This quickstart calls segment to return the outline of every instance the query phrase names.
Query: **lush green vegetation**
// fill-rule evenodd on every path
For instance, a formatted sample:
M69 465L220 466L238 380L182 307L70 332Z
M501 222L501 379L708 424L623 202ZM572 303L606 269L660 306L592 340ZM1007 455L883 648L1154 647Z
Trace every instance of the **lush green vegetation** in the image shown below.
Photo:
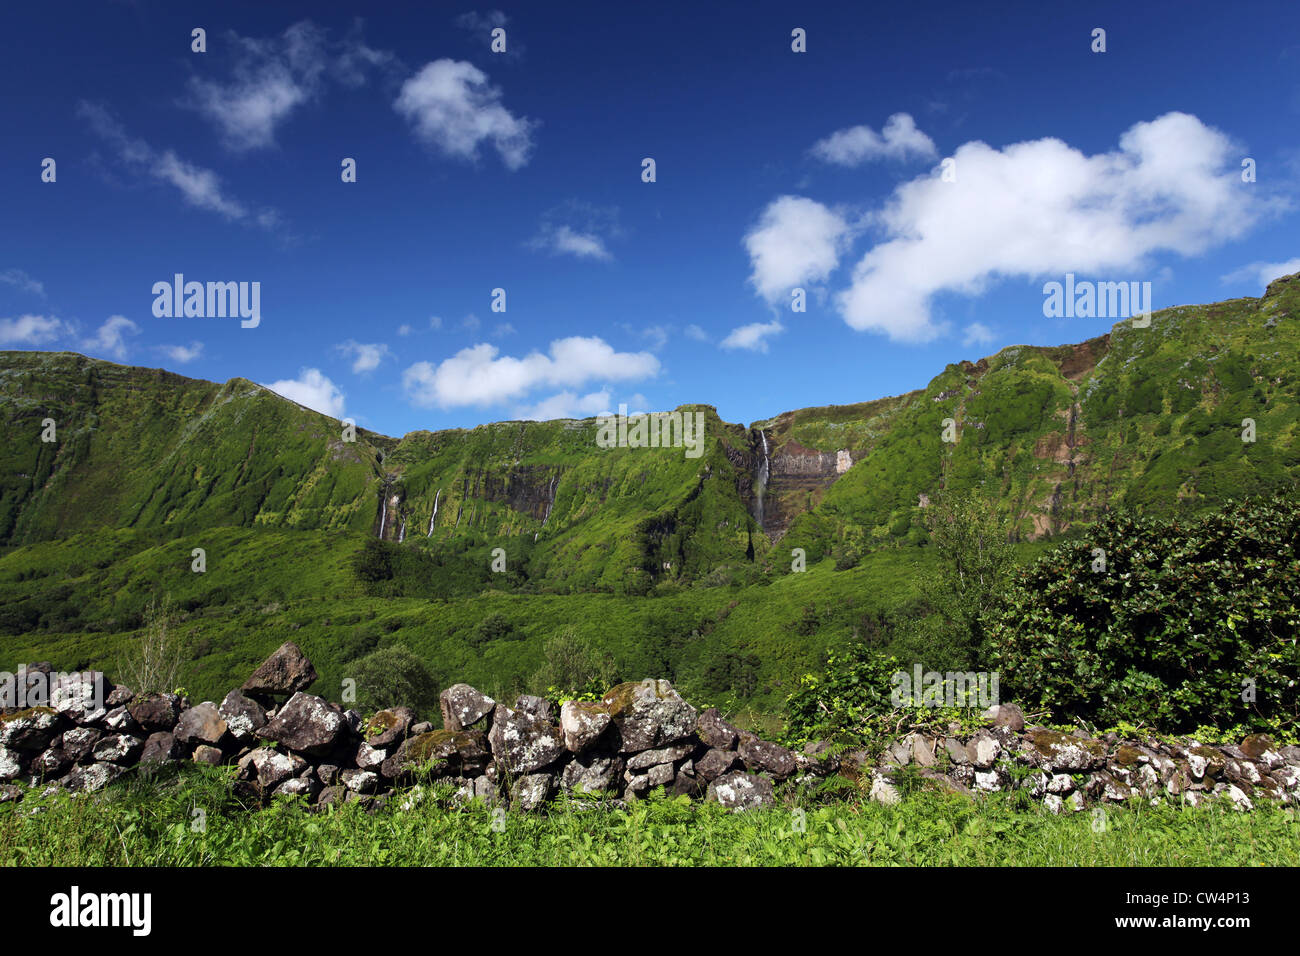
M1300 859L1294 816L1271 805L1241 814L1220 803L1194 808L1135 804L1057 817L1010 794L970 798L916 792L894 807L868 803L859 796L826 802L809 797L767 810L730 814L715 805L659 797L635 802L628 809L559 803L545 815L494 812L480 802L457 806L444 789L403 811L399 796L374 814L353 803L312 814L291 798L257 813L245 812L232 800L224 770L191 768L181 780L138 781L90 796L29 797L20 804L0 804L0 865L123 866L405 865L594 866L662 865L1009 866L1297 866Z

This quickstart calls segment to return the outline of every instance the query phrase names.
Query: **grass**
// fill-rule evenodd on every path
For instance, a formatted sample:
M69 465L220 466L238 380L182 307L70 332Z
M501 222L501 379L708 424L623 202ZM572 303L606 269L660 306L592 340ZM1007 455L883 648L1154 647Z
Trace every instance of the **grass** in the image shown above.
M1021 807L1015 794L969 798L917 792L890 808L852 797L827 804L790 805L736 814L681 798L652 798L623 809L601 806L585 809L559 801L545 816L493 811L479 802L462 806L434 793L408 811L390 806L370 814L354 803L314 814L290 799L258 812L242 809L228 791L226 769L189 768L178 778L133 781L97 795L37 797L35 790L23 803L0 805L0 865L123 866L563 866L1295 866L1300 864L1300 844L1294 814L1269 805L1241 814L1219 803L1190 807L1132 805L1106 808L1104 829L1092 811L1055 817L1038 806Z

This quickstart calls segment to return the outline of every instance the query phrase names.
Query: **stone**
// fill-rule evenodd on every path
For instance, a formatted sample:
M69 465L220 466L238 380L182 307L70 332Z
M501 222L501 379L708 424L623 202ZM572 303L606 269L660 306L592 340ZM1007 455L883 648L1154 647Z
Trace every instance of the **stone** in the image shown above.
M102 789L125 773L125 769L112 763L97 763L84 766L75 766L66 779L66 788L73 792L94 792Z
M673 781L675 777L674 769L672 764L659 764L649 768L647 775L648 785L651 787L663 786Z
M452 731L444 729L409 738L400 745L394 755L384 760L380 766L380 771L384 777L391 780L406 777L418 771L427 771L436 776L474 776L480 774L488 765L491 755L486 736L480 731Z
M241 688L243 692L267 695L293 695L305 690L317 679L315 668L296 644L290 641L283 644L258 667Z
M510 805L515 809L528 812L540 809L549 797L554 783L554 776L549 773L529 773L516 778L512 783L510 789Z
M269 792L286 780L296 775L306 762L300 760L296 763L292 756L268 747L254 749L241 762L241 771L247 772L251 770L252 775L264 792Z
M110 710L126 705L135 695L126 685L116 685L105 699L104 703L106 708Z
M217 705L209 700L183 711L172 734L183 744L194 746L204 744L213 747L218 746L226 736L228 728L227 722L221 717Z
M949 736L944 739L944 746L951 762L958 765L970 764L970 756L965 745L956 737Z
M41 753L32 761L30 770L39 780L51 780L59 778L69 772L74 763L61 748L49 748Z
M560 788L566 792L607 792L615 789L620 767L617 755L601 755L590 753L581 753L565 764L559 779Z
M0 717L0 746L27 751L42 751L49 747L54 738L58 733L61 722L60 715L54 709L47 707L33 707L11 715Z
M119 705L107 711L103 724L105 728L111 732L124 733L129 733L137 736L143 733L143 728L132 718L128 709L125 705Z
M314 778L307 776L300 776L285 781L276 787L272 793L272 797L289 796L302 796L310 803L316 799L321 790L321 786Z
M366 724L364 732L365 743L374 748L385 749L399 745L407 736L416 715L409 707L400 706L377 711Z
M129 765L135 763L137 757L143 752L144 741L135 736L122 734L108 734L95 744L92 753L95 760L101 762L107 762L122 765Z
M96 743L104 736L103 731L95 728L75 728L64 732L62 742L62 749L73 762L81 762L89 758Z
M324 787L320 792L317 799L317 805L323 807L343 803L346 797L349 792L345 787L336 785L330 785Z
M602 701L612 718L619 735L621 753L633 753L665 746L686 738L696 730L699 714L666 680L623 683L610 690Z
M1004 727L1014 733L1021 733L1025 728L1025 724L1023 712L1019 706L1013 703L994 704L981 715L995 727Z
M1105 758L1105 746L1099 741L1040 728L1029 732L1028 742L1041 767L1048 772L1080 773L1089 771L1101 766Z
M341 709L319 697L298 692L293 695L268 723L257 732L257 736L279 743L290 750L313 756L324 756L339 739L346 726Z
M695 773L707 782L715 780L734 768L739 764L739 757L736 752L727 750L711 749L694 761Z
M181 711L181 698L174 694L148 693L136 696L126 705L130 715L144 732L151 733L162 731L171 732L179 719Z
M708 708L699 715L696 734L700 741L711 748L719 750L735 750L739 742L739 730L721 718L718 708Z
M937 760L935 756L935 742L921 733L915 733L910 734L912 758L914 763L923 768L929 768L937 765Z
M13 802L19 802L23 799L24 791L21 787L11 784L0 786L0 803Z
M238 690L231 690L223 700L218 709L219 716L226 722L228 732L237 742L246 745L256 742L256 732L266 725L267 719L265 710L259 703L244 695Z
M994 736L986 730L979 730L969 741L966 748L969 762L980 770L986 770L992 767L1001 752L1001 746Z
M742 811L771 806L775 803L772 781L767 777L733 770L708 784L707 799L716 802L727 810Z
M738 746L738 755L750 771L770 773L774 777L780 780L786 779L796 771L795 755L789 750L774 743L764 741L753 735L743 735Z
M627 759L627 769L635 771L642 771L660 764L670 764L687 756L694 750L696 745L688 742L670 747L640 752Z
M363 741L358 747L355 753L354 760L358 768L368 770L377 769L389 755L387 750L374 747Z
M869 793L869 800L885 805L896 805L901 802L901 796L897 788L882 775L874 777Z
M337 765L329 764L321 764L315 768L316 777L324 786L334 786L339 780L340 769Z
M359 769L347 769L340 772L340 779L345 787L352 792L369 794L375 792L380 784L380 775L372 771Z
M159 731L151 734L145 741L139 760L141 764L159 763L180 760L184 755L184 749L171 732Z
M516 701L514 709L527 714L539 720L549 722L554 719L553 706L549 700L535 695L520 695Z
M493 756L506 774L530 774L555 762L566 751L560 728L525 713L498 704L492 718L492 727L488 737Z
M224 756L223 752L219 748L206 744L200 744L195 748L192 758L195 763L199 763L211 766L218 766L222 763Z
M430 732L435 729L434 725L428 721L422 721L412 725L409 729L410 735L415 736Z
M8 782L22 775L27 758L24 752L0 746L0 782Z
M59 678L50 690L49 706L72 721L79 724L91 724L103 719L106 714L105 699L111 688L101 672L81 672L63 675Z
M594 702L567 701L561 706L560 723L565 748L571 752L581 752L596 742L611 724L612 718L602 704Z
M490 720L496 706L496 701L467 684L458 683L441 692L439 700L445 730L454 731L461 731L473 729L488 730L487 724Z

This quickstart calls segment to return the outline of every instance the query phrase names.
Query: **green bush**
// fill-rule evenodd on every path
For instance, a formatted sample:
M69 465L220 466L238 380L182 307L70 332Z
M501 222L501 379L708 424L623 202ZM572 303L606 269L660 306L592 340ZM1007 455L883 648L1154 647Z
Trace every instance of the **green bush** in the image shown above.
M437 704L439 690L435 679L423 662L404 645L395 644L375 650L352 664L347 675L356 680L357 699L356 706L362 714L397 705L407 705L422 715L430 714Z
M1035 701L1059 714L1111 724L1126 721L1172 731L1189 730L1201 724L1250 724L1284 733L1297 727L1300 652L1294 640L1300 629L1300 510L1293 500L1254 499L1196 519L1161 519L1121 514L1109 517L1090 529L1086 538L1059 546L1017 576L991 619L988 634L1004 692Z

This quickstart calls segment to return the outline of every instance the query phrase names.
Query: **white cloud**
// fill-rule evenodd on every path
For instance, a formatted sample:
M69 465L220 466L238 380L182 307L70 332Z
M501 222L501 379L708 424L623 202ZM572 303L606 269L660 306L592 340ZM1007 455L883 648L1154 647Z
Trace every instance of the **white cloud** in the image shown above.
M906 113L897 113L889 117L881 133L877 133L869 127L862 125L840 130L817 142L812 148L813 155L828 163L852 167L876 159L904 160L909 158L930 159L937 156L936 146L929 136L917 129L912 116Z
M474 313L470 313L463 318L460 324L461 328L467 331L474 332L478 330L481 324L480 320Z
M553 255L572 255L581 259L612 260L613 256L608 247L610 241L622 235L618 207L603 207L575 200L569 200L549 210L543 214L538 234L527 244L530 248L548 252Z
M404 323L399 326L397 330L397 335L401 337L409 336L413 331L412 326Z
M1262 289L1274 280L1280 277L1300 272L1300 257L1283 262L1270 263L1264 262L1256 262L1240 268L1222 277L1222 282L1242 282L1251 281L1256 283Z
M532 406L522 408L517 411L515 417L520 420L545 421L557 419L590 417L606 411L610 407L611 394L608 388L581 396L567 390L551 396Z
M686 325L685 334L692 339L701 342L709 342L710 339L707 333L700 327L694 324Z
M124 360L128 352L124 336L138 334L140 330L137 324L124 316L113 315L100 326L93 338L85 340L81 346L87 350L107 354L119 360Z
M942 291L979 294L990 281L1001 278L1108 272L1119 279L1149 267L1148 256L1161 250L1191 257L1244 233L1266 212L1281 207L1241 188L1238 165L1239 151L1226 136L1185 113L1172 113L1133 126L1121 136L1118 149L1089 157L1053 137L1010 145L998 150L980 142L968 142L954 153L957 182L946 182L933 173L899 186L875 220L887 238L867 252L855 267L850 287L836 297L840 313L852 328L883 333L898 341L924 342L933 339L943 328L931 317L931 298Z
M443 321L440 316L431 316L429 320L429 325L432 330L440 330L442 327Z
M505 322L497 325L492 334L496 338L500 338L515 334L517 330L511 323Z
M403 84L393 108L412 124L418 138L446 155L462 160L476 160L480 143L489 141L509 169L516 170L525 165L533 148L532 132L538 123L529 119L516 117L501 104L501 91L488 83L487 76L471 63L443 58L430 63Z
M426 361L413 364L403 373L403 386L410 401L421 407L439 406L444 408L471 405L487 405L515 399L538 387L576 387L590 381L625 381L652 377L659 372L659 361L649 352L628 353L616 351L600 338L575 336L551 341L548 356L535 351L522 358L501 356L498 347L485 343L466 348L436 366Z
M342 354L353 358L352 370L353 374L362 374L372 372L380 365L384 358L391 354L387 345L380 343L360 343L353 340L349 340L336 346L336 350Z
M0 283L13 286L23 291L43 297L45 293L43 284L19 269L10 269L0 272Z
M720 343L720 347L728 349L744 349L753 351L764 352L768 351L767 337L780 333L785 329L779 321L775 320L768 323L754 323L733 329Z
M303 368L298 378L279 380L265 387L288 399L326 415L338 419L343 418L345 397L343 392L327 377L316 368Z
M555 254L570 254L580 258L589 258L601 260L608 260L612 258L601 237L591 233L580 233L565 224L552 231L540 243Z
M194 341L189 346L179 345L169 345L159 346L159 350L174 362L185 364L197 360L202 354L203 346L202 342Z
M836 267L850 234L850 228L843 218L820 203L806 198L786 195L774 200L764 211L759 222L743 239L750 257L752 269L750 282L764 299L773 302L804 283L824 280Z
M990 327L980 322L975 322L966 326L964 330L963 345L968 347L975 345L982 346L987 345L995 340L995 333Z
M71 331L67 324L56 317L26 314L15 318L0 318L0 345L22 345L33 346L46 344Z
M225 194L220 179L214 171L186 162L169 149L160 153L144 141L129 137L122 126L103 107L83 101L78 107L77 114L87 121L94 132L114 147L121 162L134 172L142 172L176 188L189 205L219 214L230 221L251 222L271 232L284 224L280 214L271 208L253 212L244 203Z

